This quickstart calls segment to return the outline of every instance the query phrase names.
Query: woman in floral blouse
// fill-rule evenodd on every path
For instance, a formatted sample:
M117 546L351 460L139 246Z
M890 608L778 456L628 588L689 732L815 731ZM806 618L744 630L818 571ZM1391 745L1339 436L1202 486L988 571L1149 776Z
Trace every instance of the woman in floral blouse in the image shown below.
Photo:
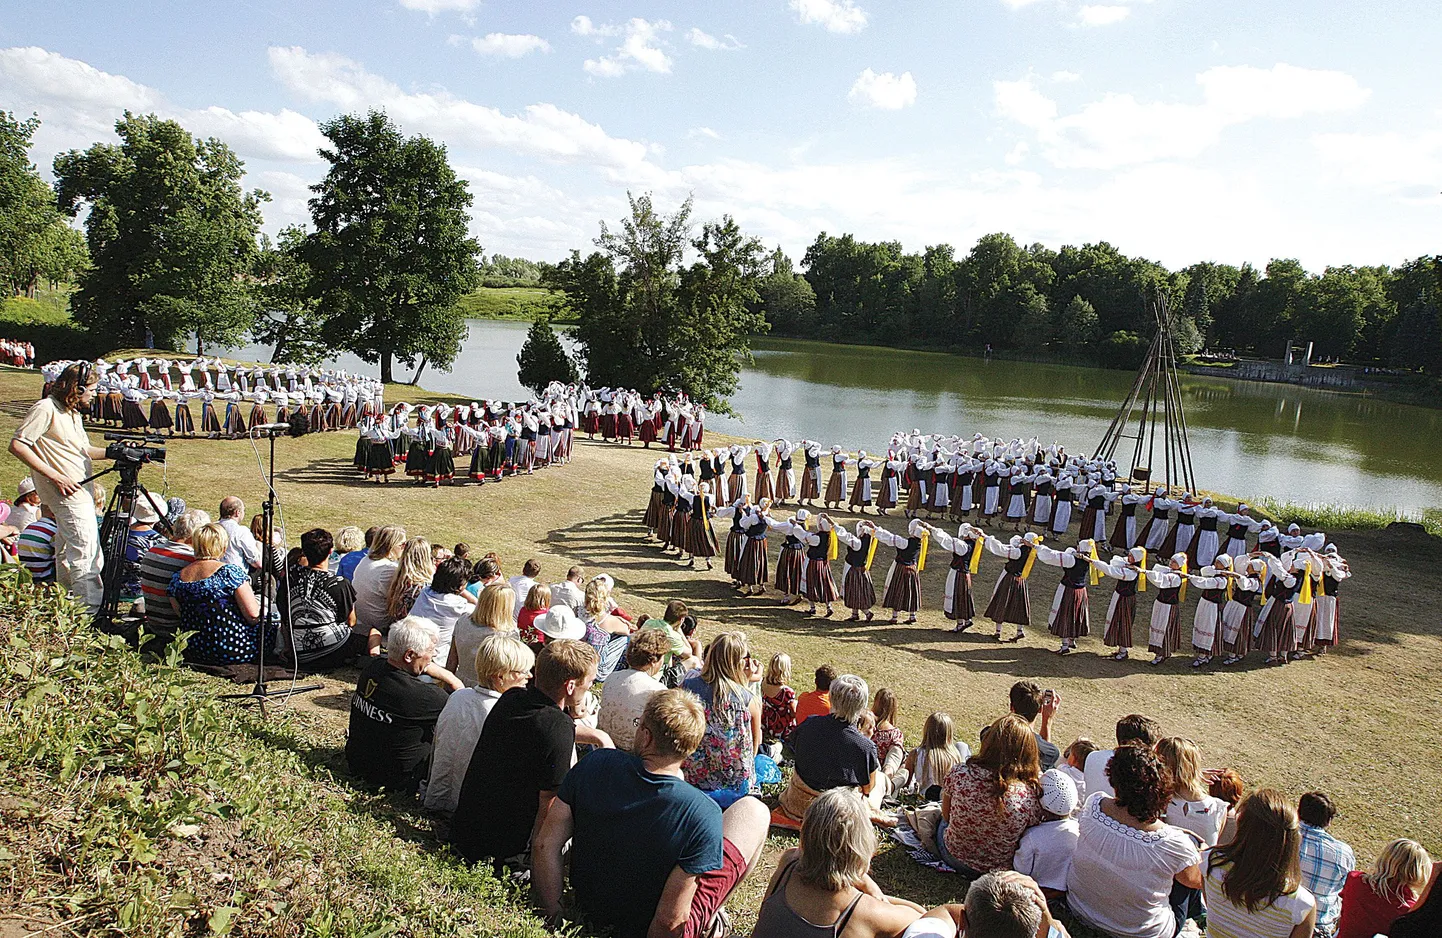
M937 839L944 860L959 872L972 878L990 872L1009 869L1023 833L1042 819L1038 781L1040 770L1038 747L1029 723L1016 714L1009 714L994 722L982 738L980 752L950 772L943 787L943 824L938 826Z
M702 670L682 683L681 687L698 695L705 708L707 727L700 746L685 762L682 768L687 781L727 805L755 788L755 760L761 738L761 699L747 688L747 668L749 657L746 638L742 632L723 632L716 637L706 651Z
M877 722L876 729L872 736L882 768L882 773L889 778L896 774L900 767L905 754L904 737L902 731L896 724L899 708L896 696L889 688L881 688L876 693L872 708Z
M768 745L783 742L796 726L797 695L789 685L791 674L791 659L786 653L777 653L770 659L761 685L764 740Z

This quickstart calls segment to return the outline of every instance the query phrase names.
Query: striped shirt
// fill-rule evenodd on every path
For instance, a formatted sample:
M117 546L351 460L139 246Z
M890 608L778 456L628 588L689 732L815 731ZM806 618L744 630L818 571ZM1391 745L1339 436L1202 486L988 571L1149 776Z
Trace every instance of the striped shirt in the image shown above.
M1223 884L1231 863L1216 865L1208 869L1203 884L1207 913L1207 933L1210 938L1289 938L1294 928L1303 922L1315 906L1314 896L1304 887L1298 887L1296 891L1279 897L1253 912L1244 905L1233 904L1223 892Z
M17 548L18 559L26 568L37 583L54 581L56 572L54 540L57 529L56 520L42 517L25 528L19 536Z
M195 560L191 546L166 539L157 541L140 559L139 566L141 593L145 601L147 629L151 632L169 638L179 630L180 622L171 605L168 590L172 576Z

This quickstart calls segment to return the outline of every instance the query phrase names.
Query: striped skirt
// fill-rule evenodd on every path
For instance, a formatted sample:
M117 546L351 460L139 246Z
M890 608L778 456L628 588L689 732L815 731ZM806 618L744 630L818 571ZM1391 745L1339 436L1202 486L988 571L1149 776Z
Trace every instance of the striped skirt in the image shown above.
M1023 627L1030 625L1029 597L1026 581L1015 575L1003 570L996 583L984 616L997 624L998 628L1004 623L1010 622Z
M803 561L803 553L800 546L783 546L777 559L775 578L775 588L784 594L791 595L800 594L800 589Z
M1072 639L1089 635L1089 607L1087 590L1085 586L1074 588L1059 586L1061 594L1054 613L1050 618L1049 631L1055 636L1062 639Z
M215 412L214 405L209 402L202 403L202 432L209 433L220 433L221 426Z
M734 579L739 579L739 567L741 558L748 539L746 535L733 530L728 535L724 563L725 572Z
M921 595L921 586L919 573L916 565L893 563L888 572L882 605L897 612L915 613L920 609Z
M195 429L193 418L188 405L183 402L176 402L174 409L174 432L183 435L194 435Z
M962 622L971 621L975 616L975 603L972 588L972 580L970 572L964 569L960 570L953 568L948 573L944 598L943 610L947 618Z
M716 556L718 552L717 540L708 518L699 511L693 511L690 516L686 539L686 550L695 557L710 558Z
M1181 621L1179 604L1154 601L1151 612L1149 635L1149 649L1153 654L1169 656L1177 651L1181 644Z
M1137 603L1137 594L1123 595L1113 592L1108 609L1106 630L1102 641L1108 647L1128 648L1132 647L1133 641L1132 635Z
M821 491L819 478L821 473L818 467L803 469L799 499L805 501L820 498Z
M768 576L767 539L763 537L755 538L747 536L745 540L745 545L737 562L735 576L738 581L747 586L765 586Z
M869 572L864 566L847 566L843 578L843 603L850 609L861 611L870 610L876 604L876 591Z
M660 489L653 487L644 515L643 521L648 530L655 532L658 526L663 494ZM487 448L479 448L473 456L473 466L472 471L473 477L478 470L484 473L485 469L477 463Z
M1235 601L1228 601L1222 611L1222 624L1221 631L1223 648L1228 654L1243 655L1250 653L1253 643L1253 630L1256 624L1258 611L1254 604L1249 603L1245 605Z
M1257 641L1258 648L1270 657L1288 654L1294 649L1291 603L1279 601L1273 598L1267 600L1259 616L1260 621L1254 629Z
M832 604L839 596L829 560L823 559L809 559L805 560L803 571L803 594L810 602Z

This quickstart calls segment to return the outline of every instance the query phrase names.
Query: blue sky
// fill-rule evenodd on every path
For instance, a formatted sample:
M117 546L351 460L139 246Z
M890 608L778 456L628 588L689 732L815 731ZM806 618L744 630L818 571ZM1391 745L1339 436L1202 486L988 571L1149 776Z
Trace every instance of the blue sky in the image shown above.
M600 221L622 215L627 191L652 191L664 206L694 194L698 221L730 213L749 231L799 257L819 230L901 242L910 250L945 241L963 252L984 232L1002 231L1051 245L1103 240L1175 267L1203 259L1238 263L1292 255L1316 271L1329 264L1393 263L1441 250L1442 208L1442 19L1434 2L1241 2L1210 0L717 0L711 3L416 0L46 3L0 1L0 107L43 118L34 156L44 170L56 152L113 137L110 126L125 108L176 118L197 135L222 137L247 161L248 184L271 191L266 229L306 220L306 187L324 174L317 123L340 113L383 107L405 130L442 141L475 195L472 227L487 251L552 260L590 244Z

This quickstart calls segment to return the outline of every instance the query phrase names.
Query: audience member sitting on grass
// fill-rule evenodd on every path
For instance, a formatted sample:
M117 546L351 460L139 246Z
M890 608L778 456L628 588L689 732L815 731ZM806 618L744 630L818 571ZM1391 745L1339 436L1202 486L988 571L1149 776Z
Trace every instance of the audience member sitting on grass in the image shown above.
M535 842L532 884L535 900L551 925L559 924L566 863L562 855L569 840L569 869L576 910L588 924L610 929L615 938L670 935L692 938L729 933L729 919L722 905L758 860L767 835L767 808L756 798L743 797L725 810L684 781L681 763L700 743L707 724L703 707L694 695L682 690L661 690L648 698L631 752L604 749L587 755L560 782L557 800L551 804ZM558 644L571 646L574 642L548 643L543 658Z
M424 805L448 818L454 813L463 783L479 738L489 713L504 693L514 688L524 688L531 675L536 658L530 648L506 635L495 634L481 639L472 663L478 676L478 685L459 690L450 695L436 723L430 774L424 797ZM452 562L462 564L466 561L453 558Z
M872 708L877 727L871 737L876 747L882 773L889 778L895 775L900 768L906 752L903 732L895 723L899 714L899 706L895 693L888 688L881 688L876 693Z
M546 637L535 628L535 620L549 610L552 604L550 587L539 583L530 587L516 620L517 628L522 640L529 645L543 645Z
M150 647L163 647L171 642L179 630L180 619L169 597L169 584L174 575L194 561L195 555L191 546L191 540L197 528L210 523L210 516L202 510L191 509L182 513L171 525L170 536L154 543L140 559L139 572L142 593L145 598L145 629L149 636L146 643Z
M1295 810L1280 791L1264 788L1249 795L1239 811L1237 838L1208 852L1204 887L1208 933L1211 938L1311 938L1316 922L1315 902L1310 892L1301 885L1299 847L1301 835Z
M466 589L474 596L479 597L481 591L490 586L506 585L505 578L501 575L499 563L491 553L486 555L472 566L471 580Z
M1425 849L1417 842L1407 839L1392 840L1383 850L1370 873L1355 871L1349 873L1341 895L1341 910L1337 938L1371 938L1378 934L1387 934L1394 921L1411 910L1417 902L1431 875L1433 863Z
M1442 864L1434 864L1431 877L1413 910L1401 916L1393 922L1388 934L1390 938L1433 938L1442 932L1442 888L1438 882L1442 875Z
M763 747L773 759L779 759L782 746L796 726L797 695L790 686L792 662L790 656L784 653L775 653L766 666L761 686L762 704Z
M1030 877L1012 871L985 874L973 881L965 893L965 905L945 905L919 918L903 933L903 938L1070 938L1065 928L1053 919L1042 891Z
M1100 747L1088 737L1077 737L1062 753L1062 758L1057 767L1071 778L1076 785L1079 804L1084 804L1087 796L1085 769L1086 759Z
M633 629L632 624L616 612L611 596L612 590L609 577L602 575L594 578L586 584L583 623L586 628L586 640L597 652L599 663L597 677L597 682L604 682L622 660Z
M1157 722L1141 714L1130 714L1118 720L1115 730L1117 746L1135 744L1151 749L1162 736L1161 728ZM1109 795L1115 794L1108 779L1106 768L1115 750L1109 749L1103 750L1099 749L1088 755L1084 766L1085 788L1088 798L1097 793Z
M713 796L723 808L755 788L755 760L761 741L761 699L749 690L747 667L750 657L745 634L732 631L718 634L707 649L701 672L687 678L680 686L698 696L705 708L706 730L699 746L685 762L684 773L688 782ZM588 605L591 597L588 585Z
M28 525L17 535L16 550L17 558L29 573L36 584L56 582L56 563L55 540L58 524L53 512L48 505L41 505L41 518Z
M224 562L241 567L248 575L251 570L260 568L263 558L260 547L250 529L242 521L245 507L243 501L235 496L225 496L219 504L219 526L223 528L228 538Z
M812 716L822 716L830 713L832 709L829 696L831 684L837 676L835 668L828 664L824 664L816 669L814 677L814 690L805 692L798 697L796 707L796 721L798 726Z
M391 622L408 616L414 603L421 592L432 580L436 566L429 541L422 537L410 537L402 548L395 573L391 578L386 597L386 615Z
M1240 775L1234 770L1225 768L1204 772L1209 794L1227 804L1227 818L1223 826L1222 832L1218 839L1219 843L1228 843L1235 836L1237 811L1246 791L1246 787Z
M339 529L334 536L333 552L329 569L349 580L355 564L364 557L366 548L365 535L358 526L348 525Z
M1173 789L1168 772L1149 747L1133 743L1117 747L1107 764L1108 787L1115 795L1099 791L1090 794L1079 818L1080 835L1068 880L1068 906L1080 921L1110 934L1141 938L1170 938L1178 932L1185 918L1173 906L1189 906L1202 884L1199 852L1192 834L1163 822Z
M189 638L184 654L186 660L194 664L225 665L256 661L257 654L257 629L260 607L247 572L239 566L221 562L228 548L228 537L222 525L212 523L200 527L191 538L196 559L172 576L169 587L170 601L183 630L196 633ZM267 626L264 647L270 647L274 629Z
M679 686L680 682L689 671L699 668L702 663L701 657L694 655L691 642L682 630L682 623L689 615L688 607L681 600L671 600L666 607L662 618L648 617L642 621L641 628L660 631L667 638L668 651L663 662L662 681L669 687Z
M511 612L514 597L510 588L503 584L489 586L481 591L469 617L456 620L447 662L467 686L476 686L476 677L472 670L475 653L481 639L489 634L504 634L520 640Z
M541 572L541 563L532 557L524 562L521 573L509 579L508 584L516 595L516 603L512 617L519 618L520 612L529 596L531 589L538 583Z
M1330 938L1335 932L1340 915L1340 895L1347 876L1356 866L1354 853L1349 845L1330 834L1327 829L1336 816L1336 808L1328 795L1318 790L1301 795L1297 811L1302 826L1300 851L1302 883L1316 898L1316 932L1322 938Z
M1052 723L1060 704L1060 699L1055 691L1043 691L1034 681L1023 681L1013 684L1009 693L1010 712L1019 716L1032 728L1037 743L1040 771L1045 771L1055 767L1060 759L1060 750L1050 739ZM983 737L988 728L984 727L981 732Z
M120 577L120 601L138 602L139 608L135 612L144 612L145 604L140 568L142 558L151 547L164 539L164 535L157 527L165 513L165 502L154 493L143 492L136 495L133 506L132 520L126 534Z
M1067 889L1067 879L1079 836L1079 826L1074 814L1078 806L1077 791L1071 777L1058 768L1042 773L1039 780L1042 820L1023 834L1013 861L1013 869L1033 878L1050 900L1064 897Z
M387 614L387 603L390 586L396 574L399 558L406 542L406 530L398 525L388 524L383 526L377 531L367 554L356 564L351 580L356 592L356 616L358 625L367 629L385 630L393 620Z
M381 635L376 631L357 632L355 628L355 591L350 583L328 569L334 541L327 530L316 528L301 534L301 553L304 563L291 568L278 585L277 602L283 628L281 632L282 644L291 646L282 649L281 660L307 670L326 671L354 662L358 656L380 654Z
M1167 822L1195 834L1205 847L1213 847L1218 844L1228 816L1228 803L1209 795L1203 778L1200 751L1192 740L1181 737L1165 737L1155 745L1157 756L1166 767L1172 779L1173 791L1166 818Z
M573 761L577 726L566 711L580 703L594 682L597 662L594 650L584 642L560 640L548 642L536 658L533 686L510 689L496 702L484 724L462 786L450 833L451 841L459 855L473 862L489 857L497 864L525 866L535 832L539 830Z
M821 793L840 787L855 788L864 796L877 795L867 801L874 809L887 785L880 773L880 763L873 743L856 726L867 709L869 690L863 678L847 674L829 681L830 713L801 722L792 733L789 742L796 759L788 786L780 797L780 810L787 819L799 824L812 801Z
M628 669L614 673L606 685L601 701L597 727L610 736L616 748L629 751L647 702L652 695L666 688L658 678L669 647L667 636L656 629L642 629L633 636L627 651ZM532 591L547 589L542 585L537 585Z
M987 872L1010 869L1023 833L1041 820L1037 742L1028 721L1019 714L1008 714L993 723L982 737L979 751L948 775L943 785L942 820L935 835L942 859L960 874L973 878Z
M463 559L452 557L437 565L428 584L421 589L411 607L410 614L428 619L436 623L440 636L436 657L443 662L450 661L450 650L458 622L468 619L474 609L475 602L465 588L470 569L469 563Z
M337 572L348 580L353 582L355 570L360 562L367 557L381 526L372 526L364 532L362 547L344 553L338 564Z
M374 659L360 674L351 701L349 731L345 750L350 773L374 784L413 794L429 769L435 724L448 699L444 687L421 681L419 676L431 666L438 637L434 623L412 616L392 624L387 636L387 656Z
M950 715L943 712L934 712L926 719L920 744L907 754L893 781L895 790L917 794L932 803L942 798L942 786L952 770L970 758L971 750L966 743L954 739L954 722Z
M565 581L551 585L552 605L567 605L579 618L584 612L584 568L580 566L573 566L569 568Z
M868 804L857 790L850 788L834 788L817 796L806 810L798 846L782 853L760 906L752 938L793 938L825 931L848 938L897 938L927 910L908 900L887 896L870 876L871 862L878 844Z

